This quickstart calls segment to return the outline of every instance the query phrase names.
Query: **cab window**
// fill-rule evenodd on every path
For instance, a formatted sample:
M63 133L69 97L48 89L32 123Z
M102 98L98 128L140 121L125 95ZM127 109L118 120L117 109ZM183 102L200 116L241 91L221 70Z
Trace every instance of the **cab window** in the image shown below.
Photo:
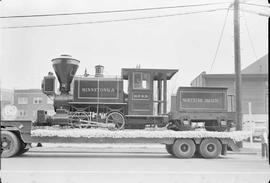
M150 73L134 72L133 75L133 88L136 89L149 89L150 87Z

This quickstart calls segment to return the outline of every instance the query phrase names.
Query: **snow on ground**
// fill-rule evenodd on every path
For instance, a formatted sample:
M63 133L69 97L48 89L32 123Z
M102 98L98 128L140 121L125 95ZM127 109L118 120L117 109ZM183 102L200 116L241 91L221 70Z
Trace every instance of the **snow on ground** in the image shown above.
M75 137L98 138L140 138L185 138L229 138L235 141L241 141L248 138L250 136L250 132L244 131L222 132L200 131L183 131L161 130L163 131L158 130L152 131L154 130L130 130L116 131L112 131L105 129L59 129L50 128L46 129L37 129L32 131L30 136L41 137Z

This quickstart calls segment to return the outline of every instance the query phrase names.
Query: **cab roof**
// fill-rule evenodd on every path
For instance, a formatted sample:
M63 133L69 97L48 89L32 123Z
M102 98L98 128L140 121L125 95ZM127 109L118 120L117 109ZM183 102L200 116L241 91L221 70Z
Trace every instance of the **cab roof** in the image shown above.
M170 80L173 76L173 75L177 73L179 71L176 69L149 69L133 68L122 68L122 78L124 79L128 79L128 76L130 72L142 72L149 73L153 76L154 80L158 80L164 78L165 76L167 80Z

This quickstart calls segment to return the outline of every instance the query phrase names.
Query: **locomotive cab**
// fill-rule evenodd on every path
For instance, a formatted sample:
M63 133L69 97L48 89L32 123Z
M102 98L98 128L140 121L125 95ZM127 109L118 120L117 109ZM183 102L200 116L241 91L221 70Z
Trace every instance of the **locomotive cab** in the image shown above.
M128 125L134 128L142 128L146 125L150 125L152 124L160 126L165 126L167 117L167 81L171 79L178 70L162 69L152 69L130 68L122 68L122 78L128 81L128 112L126 116Z

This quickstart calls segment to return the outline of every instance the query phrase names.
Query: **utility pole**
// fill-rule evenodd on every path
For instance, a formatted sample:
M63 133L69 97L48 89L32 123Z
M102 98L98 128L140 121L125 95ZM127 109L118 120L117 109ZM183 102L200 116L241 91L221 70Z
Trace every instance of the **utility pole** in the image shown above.
M242 130L242 107L241 103L242 99L241 94L241 63L240 44L240 32L239 13L239 0L235 0L234 3L234 50L235 68L235 84L236 102L236 130Z

